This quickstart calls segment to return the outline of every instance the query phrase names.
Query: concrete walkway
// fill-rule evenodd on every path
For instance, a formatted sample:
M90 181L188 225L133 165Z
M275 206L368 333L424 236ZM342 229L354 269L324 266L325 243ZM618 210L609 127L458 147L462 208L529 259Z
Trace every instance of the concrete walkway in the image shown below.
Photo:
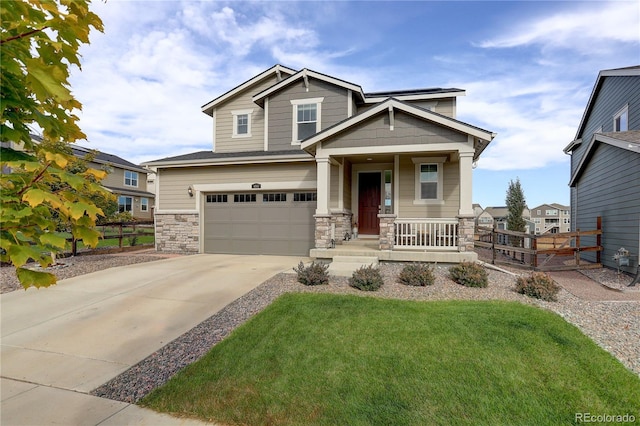
M87 393L120 374L166 344L178 337L275 274L290 269L301 260L295 257L215 255L201 254L113 268L61 281L56 286L46 289L11 292L0 296L1 320L1 387L0 424L5 425L195 425L201 422L164 415L129 404L96 397Z

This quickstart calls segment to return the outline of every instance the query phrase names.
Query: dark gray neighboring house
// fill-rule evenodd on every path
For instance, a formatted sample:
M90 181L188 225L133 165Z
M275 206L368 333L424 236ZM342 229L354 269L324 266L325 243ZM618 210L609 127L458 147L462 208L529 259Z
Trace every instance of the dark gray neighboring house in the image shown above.
M626 68L603 70L599 74L574 139L564 150L571 158L571 174L570 178L572 229L595 229L597 217L601 215L603 231L602 244L604 248L601 258L603 265L612 268L618 268L614 255L621 248L627 249L632 256L630 266L620 268L627 273L636 273L640 251L640 65ZM595 253L584 253L582 257L595 262ZM587 241L588 246L596 241Z

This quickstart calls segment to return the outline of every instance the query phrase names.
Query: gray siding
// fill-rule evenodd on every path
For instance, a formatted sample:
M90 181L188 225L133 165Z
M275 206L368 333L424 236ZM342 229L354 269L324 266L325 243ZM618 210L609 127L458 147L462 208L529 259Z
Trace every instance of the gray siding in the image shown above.
M576 229L595 229L597 216L602 216L603 230L602 243L604 247L601 257L603 265L616 269L616 264L612 257L620 247L627 248L635 258L633 268L628 268L627 272L634 272L639 253L640 193L640 155L599 142L577 185L576 191L577 213L573 221ZM582 253L585 260L596 261L595 253ZM583 238L583 245L595 245L595 238Z
M394 131L390 130L389 123L389 115L386 111L343 133L331 140L323 143L323 148L385 146L459 142L466 143L468 139L466 134L460 133L433 123L428 122L398 111L394 114Z
M622 108L628 104L629 122L629 130L640 130L640 77L606 77L604 80L596 98L593 103L593 107L585 125L582 135L583 143L572 152L571 167L572 172L576 169L589 143L593 134L602 126L602 132L613 132L613 116Z
M313 78L309 78L309 88L307 92L303 80L298 81L269 97L269 134L268 138L270 151L291 150L301 150L298 144L292 145L293 108L290 102L291 100L324 97L321 108L321 130L325 129L347 118L348 105L347 90Z

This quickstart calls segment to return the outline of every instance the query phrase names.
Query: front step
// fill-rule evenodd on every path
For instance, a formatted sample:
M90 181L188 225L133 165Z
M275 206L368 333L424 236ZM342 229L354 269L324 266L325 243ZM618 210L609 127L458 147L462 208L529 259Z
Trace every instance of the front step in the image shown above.
M351 277L354 272L364 266L372 265L377 267L379 263L378 257L366 256L335 256L328 269L329 275Z

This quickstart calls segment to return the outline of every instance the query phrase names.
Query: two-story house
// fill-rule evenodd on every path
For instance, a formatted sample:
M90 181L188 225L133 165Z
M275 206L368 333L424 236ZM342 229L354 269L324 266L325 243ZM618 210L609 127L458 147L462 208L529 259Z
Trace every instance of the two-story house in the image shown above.
M108 170L108 175L101 181L102 185L116 196L120 212L130 212L135 219L146 220L152 220L155 198L154 193L147 190L147 175L149 171L118 156L98 151L96 152L84 147L74 144L69 145L77 158L82 158L91 153L96 153L88 164L91 168Z
M495 225L496 229L503 230L507 230L507 217L509 213L507 206L501 206L495 207L491 206L485 208L477 217L476 221L478 226L482 227L491 228ZM530 215L530 210L526 207L522 213L522 218L527 221L526 232L531 232L532 228L529 223Z
M559 233L570 232L570 208L571 207L555 203L550 204L544 204L531 209L531 219L535 226L535 234Z
M213 138L212 149L146 163L156 174L156 246L159 251L222 253L311 255L315 257L332 258L345 238L369 239L375 243L381 259L401 259L406 252L431 253L431 259L474 260L473 243L472 165L494 137L494 133L456 119L456 98L466 93L459 88L437 88L365 93L359 85L307 69L296 70L276 65L205 104L201 110L212 118Z
M572 229L595 229L597 217L602 217L602 243L604 250L600 259L605 266L613 268L618 267L614 256L621 247L631 252L632 259L631 266L621 268L628 272L636 272L640 250L640 65L624 68L600 71L597 78L574 139L563 151L571 156L571 173L570 182ZM595 261L595 253L583 253L585 259ZM585 237L588 245L595 245L594 239Z

